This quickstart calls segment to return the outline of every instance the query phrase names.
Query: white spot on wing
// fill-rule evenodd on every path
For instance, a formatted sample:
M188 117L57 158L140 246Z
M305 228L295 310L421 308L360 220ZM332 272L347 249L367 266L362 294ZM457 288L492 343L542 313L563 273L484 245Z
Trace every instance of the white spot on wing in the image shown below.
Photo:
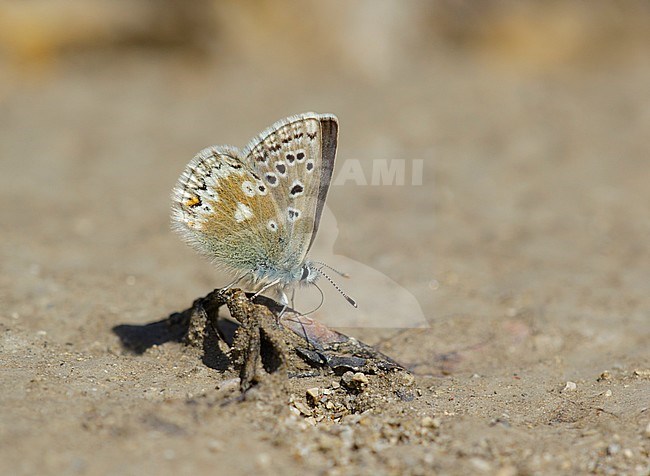
M237 203L237 209L235 212L234 217L237 223L239 223L245 220L250 219L254 215L251 209L246 205L242 203Z
M255 185L249 181L245 181L243 182L242 183L242 190L246 196L251 197L255 196L256 192Z

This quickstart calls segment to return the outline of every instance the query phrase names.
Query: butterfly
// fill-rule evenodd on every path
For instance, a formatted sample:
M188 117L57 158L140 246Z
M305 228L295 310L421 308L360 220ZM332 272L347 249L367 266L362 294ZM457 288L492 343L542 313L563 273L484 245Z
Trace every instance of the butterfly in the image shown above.
M332 268L322 263L309 260L307 256L316 236L333 173L338 139L338 121L335 115L310 112L292 116L276 122L252 140L243 150L230 146L213 146L202 150L189 162L172 192L172 227L184 241L219 267L237 276L226 288L244 280L260 293L273 289L284 306L288 305L287 291L294 291L298 284L314 284L322 274L356 308L356 303L339 288L323 271L323 267Z

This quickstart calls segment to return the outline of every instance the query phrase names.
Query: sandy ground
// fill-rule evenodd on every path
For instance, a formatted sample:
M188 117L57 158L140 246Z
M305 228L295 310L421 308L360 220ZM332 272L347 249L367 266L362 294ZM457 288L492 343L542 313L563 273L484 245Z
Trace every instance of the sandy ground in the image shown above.
M371 80L361 75L296 68L290 71L228 62L204 65L197 58L137 51L73 56L34 77L15 72L3 87L0 121L0 260L0 474L467 474L650 474L650 165L649 65L646 60L625 59L529 74L442 52ZM381 324L342 329L376 347L411 369L415 380L396 383L385 375L370 375L368 386L352 397L341 390L341 376L325 375L266 385L244 401L234 401L233 373L205 366L200 353L179 343L164 343L137 355L123 348L113 326L154 322L182 310L226 280L169 232L169 194L178 175L195 152L215 142L242 146L254 134L281 117L309 110L337 113L341 123L338 165L357 158L370 181L373 159L384 159L425 160L421 184L366 186L349 181L332 187L328 202L339 231L322 231L336 240L333 253L381 278L353 278L342 283L364 308L381 299L389 304L373 311ZM305 392L316 387L347 401L341 414L317 410ZM325 321L356 312L338 305L334 294L319 313ZM419 312L427 325L421 329L402 324ZM402 307L391 297L405 294L414 298Z

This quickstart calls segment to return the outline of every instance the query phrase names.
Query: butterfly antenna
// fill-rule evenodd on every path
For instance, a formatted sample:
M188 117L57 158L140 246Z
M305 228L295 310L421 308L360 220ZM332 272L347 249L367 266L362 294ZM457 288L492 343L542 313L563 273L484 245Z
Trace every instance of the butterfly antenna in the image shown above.
M329 269L333 271L339 275L345 278L350 278L350 276L348 273L342 272L322 262L314 261L312 263L317 264Z
M327 279L334 288L349 302L352 306L356 308L358 307L356 301L349 296L330 278L327 274L323 272L321 268L314 268L317 272Z

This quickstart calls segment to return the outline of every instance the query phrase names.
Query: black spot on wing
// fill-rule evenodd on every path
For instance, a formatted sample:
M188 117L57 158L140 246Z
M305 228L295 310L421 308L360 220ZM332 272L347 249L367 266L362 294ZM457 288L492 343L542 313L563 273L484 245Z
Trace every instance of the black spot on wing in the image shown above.
M267 182L271 185L275 185L277 182L277 177L272 173L267 173L265 176Z
M295 196L303 192L304 190L304 186L303 188L302 184L297 183L291 188L290 193L293 196Z

